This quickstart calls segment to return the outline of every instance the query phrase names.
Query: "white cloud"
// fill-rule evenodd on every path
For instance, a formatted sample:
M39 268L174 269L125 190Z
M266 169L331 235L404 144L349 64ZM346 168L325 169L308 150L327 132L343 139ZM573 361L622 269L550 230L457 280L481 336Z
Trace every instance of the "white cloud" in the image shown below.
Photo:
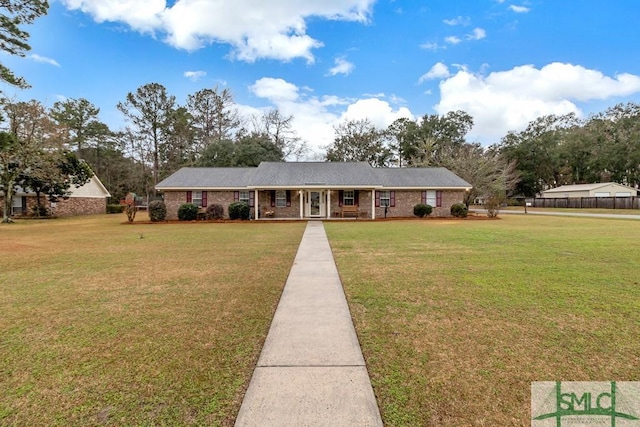
M428 50L437 51L437 50L446 48L446 46L442 46L440 45L436 42L428 42L420 45L421 48Z
M448 36L450 37L446 37L445 40L447 43L454 44L454 45L459 43L462 41L459 37L455 36Z
M194 82L195 82L206 76L208 74L204 71L187 71L185 72L184 73L184 77L185 77Z
M382 128L386 127L399 117L413 117L410 111L404 107L395 109L386 101L373 96L363 99L353 100L341 98L333 95L319 96L310 96L295 85L282 79L268 78L262 78L257 81L249 88L255 95L268 101L284 115L293 115L293 127L301 138L309 143L312 150L308 157L312 159L324 152L323 148L332 143L334 136L334 126L344 120L353 120L367 118L377 126ZM250 111L252 107L243 107L240 111Z
M486 76L475 74L463 69L440 83L441 100L434 108L441 115L449 111L461 109L473 116L475 124L472 134L484 143L496 142L510 130L523 130L529 122L541 116L551 114L582 113L576 103L640 93L640 76L628 74L621 74L614 77L605 76L599 71L587 69L581 66L561 63L552 63L538 69L531 65L519 66L507 71L493 72Z
M439 62L434 64L430 70L419 78L418 83L420 84L427 80L438 79L446 78L450 76L449 68L444 64Z
M509 9L512 11L516 13L528 13L531 9L527 7L523 6L511 5L510 4Z
M195 50L211 43L222 43L232 45L231 57L250 62L264 58L286 61L302 57L311 63L314 59L312 50L324 44L306 34L306 21L311 18L363 22L368 22L374 0L274 0L267 2L260 0L236 0L232 2L192 0L177 0L170 7L165 0L61 0L68 9L81 11L90 15L98 22L108 21L125 23L136 31L163 34L166 42L177 48Z
M452 26L462 25L465 26L470 24L470 19L471 18L467 17L458 16L458 17L450 19L447 19L443 20L443 23Z
M58 67L60 67L60 65L56 60L43 56L36 54L32 54L27 57L32 60L40 63L44 63Z
M349 75L355 68L354 64L346 60L345 58L340 57L335 59L335 66L328 70L328 75L334 76L340 74Z
M486 32L484 29L480 28L475 28L472 33L466 36L467 40L480 40L485 38L486 36Z
M257 97L268 99L276 103L281 102L293 102L298 100L299 96L299 91L298 87L291 83L289 83L282 79L265 77L258 80L249 88Z
M404 107L394 110L388 102L375 98L358 100L349 105L346 110L341 116L341 121L348 120L358 120L367 119L379 129L384 129L390 125L394 121L399 118L405 117L413 119L413 116L408 108Z

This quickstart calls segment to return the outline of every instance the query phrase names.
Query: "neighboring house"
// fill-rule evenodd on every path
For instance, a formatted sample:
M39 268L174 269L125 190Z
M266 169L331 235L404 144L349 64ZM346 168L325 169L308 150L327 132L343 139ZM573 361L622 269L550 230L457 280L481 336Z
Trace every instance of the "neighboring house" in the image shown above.
M433 216L450 216L450 205L463 202L464 194L473 186L445 168L374 168L365 162L344 163L340 162L263 162L256 168L182 168L158 184L155 189L163 193L169 219L176 219L179 206L185 203L193 203L203 208L214 203L222 205L227 216L229 204L235 201L246 201L252 209L252 217L256 219L267 217L286 218L330 218L341 217L347 206L357 206L359 218L402 217L413 217L413 207L420 202L433 206Z
M542 198L582 198L605 197L628 197L637 196L637 189L619 184L610 182L608 183L578 184L576 185L565 185L544 191L542 193Z
M94 175L89 181L79 188L71 187L71 194L67 200L60 198L58 202L49 202L45 196L40 196L41 205L50 209L52 215L60 217L67 216L98 214L102 214L106 213L107 198L112 197L97 176ZM36 195L23 189L20 189L14 194L12 202L12 216L28 215L37 204Z

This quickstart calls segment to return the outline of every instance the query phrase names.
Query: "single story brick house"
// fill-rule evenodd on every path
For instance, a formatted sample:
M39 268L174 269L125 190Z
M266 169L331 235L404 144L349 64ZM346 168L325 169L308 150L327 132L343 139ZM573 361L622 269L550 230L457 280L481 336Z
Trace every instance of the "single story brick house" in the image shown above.
M638 190L634 188L611 182L605 183L578 184L574 185L564 185L551 189L543 191L541 196L544 198L558 198L601 197L634 197L638 195Z
M107 200L111 195L96 175L93 175L89 181L79 188L71 187L71 193L68 199L65 200L61 199L57 202L49 202L45 196L40 196L41 206L49 208L52 215L61 217L81 215L100 214L106 213ZM37 204L36 194L24 189L19 188L13 196L11 216L17 216L28 215ZM0 209L2 206L3 194L0 192Z
M233 201L246 201L252 209L252 218L259 219L268 217L297 219L316 218L342 218L347 207L360 218L403 217L413 217L413 207L420 202L433 206L433 216L450 216L450 205L463 202L464 193L472 188L470 184L445 168L374 168L365 162L262 162L258 167L246 168L182 168L158 184L155 188L164 195L168 219L176 219L179 206L185 203L193 203L202 208L214 203L222 205L227 217L228 207Z

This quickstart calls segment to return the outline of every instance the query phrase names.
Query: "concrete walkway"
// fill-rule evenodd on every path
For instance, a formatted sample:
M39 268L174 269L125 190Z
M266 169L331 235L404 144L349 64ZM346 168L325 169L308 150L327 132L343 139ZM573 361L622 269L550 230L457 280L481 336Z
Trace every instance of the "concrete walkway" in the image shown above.
M382 426L382 422L333 257L322 222L308 223L259 359L236 421L235 426Z

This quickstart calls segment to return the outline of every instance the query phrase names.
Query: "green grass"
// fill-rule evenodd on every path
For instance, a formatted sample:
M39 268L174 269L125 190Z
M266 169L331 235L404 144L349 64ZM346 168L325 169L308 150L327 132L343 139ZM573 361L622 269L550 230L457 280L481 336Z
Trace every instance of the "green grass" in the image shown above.
M636 264L640 256L640 222L602 219L504 215L502 220L484 221L439 220L369 223L329 223L325 225L334 253L384 421L388 426L447 425L530 425L530 385L531 381L574 380L640 380L640 281Z
M122 225L123 215L40 221L25 221L0 227L0 388L0 425L232 425L261 348L304 229L304 223L284 224L195 224Z

